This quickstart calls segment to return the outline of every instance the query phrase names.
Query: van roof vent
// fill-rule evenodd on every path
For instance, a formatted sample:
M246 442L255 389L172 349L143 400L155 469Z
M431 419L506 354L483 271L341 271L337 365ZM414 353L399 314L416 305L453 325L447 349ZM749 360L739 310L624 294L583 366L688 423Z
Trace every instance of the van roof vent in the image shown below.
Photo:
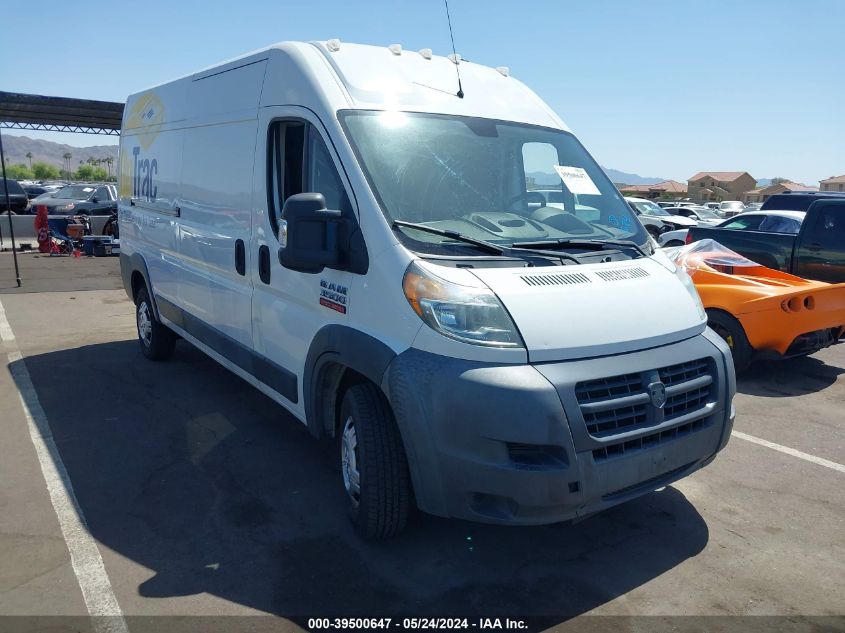
M527 284L531 286L568 285L591 283L591 280L585 274L579 273L555 273L553 274L525 275L520 275L521 279Z
M598 277L605 281L620 281L641 278L650 276L647 271L640 267L631 267L622 269L610 270L594 271Z

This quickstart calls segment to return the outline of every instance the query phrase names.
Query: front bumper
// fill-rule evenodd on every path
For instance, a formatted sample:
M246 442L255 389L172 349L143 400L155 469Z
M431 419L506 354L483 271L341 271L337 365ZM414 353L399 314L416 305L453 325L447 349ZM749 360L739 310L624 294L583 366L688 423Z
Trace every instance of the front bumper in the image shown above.
M674 482L708 463L728 441L734 418L731 402L736 386L728 349L720 338L708 330L705 334L668 346L611 357L531 365L497 365L453 359L411 349L396 357L386 373L384 384L404 440L418 506L431 514L507 524L536 524L557 522L585 516ZM641 391L661 377L672 377L657 371L685 366L692 360L706 364L706 372L693 377L692 368L679 370L681 379L667 387L668 402L662 411L645 401ZM584 387L626 376L633 387L610 407L614 395L585 400Z

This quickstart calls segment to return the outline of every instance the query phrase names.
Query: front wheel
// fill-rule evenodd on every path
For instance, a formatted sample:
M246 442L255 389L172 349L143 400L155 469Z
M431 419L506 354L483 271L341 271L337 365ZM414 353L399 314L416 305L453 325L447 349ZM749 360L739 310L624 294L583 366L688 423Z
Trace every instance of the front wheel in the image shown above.
M136 323L139 341L143 355L150 360L161 361L169 359L175 350L176 335L164 325L157 320L146 289L141 289L136 296Z
M412 500L409 471L403 444L391 410L383 394L372 384L363 383L352 386L346 391L341 404L339 433L342 476L351 518L359 535L370 540L388 539L400 533L407 523Z

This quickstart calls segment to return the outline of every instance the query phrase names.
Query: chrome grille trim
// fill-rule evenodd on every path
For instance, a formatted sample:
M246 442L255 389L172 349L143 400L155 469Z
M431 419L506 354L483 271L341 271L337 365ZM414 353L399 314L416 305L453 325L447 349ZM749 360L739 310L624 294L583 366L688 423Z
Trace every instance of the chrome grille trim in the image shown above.
M633 373L579 382L575 387L575 394L587 433L595 439L609 442L593 451L594 458L603 459L632 450L646 448L706 426L704 418L710 415L716 395L713 388L715 369L712 359L705 358L680 364ZM650 383L659 381L665 385L666 400L662 408L654 405L648 391ZM648 434L649 428L662 429L652 434Z

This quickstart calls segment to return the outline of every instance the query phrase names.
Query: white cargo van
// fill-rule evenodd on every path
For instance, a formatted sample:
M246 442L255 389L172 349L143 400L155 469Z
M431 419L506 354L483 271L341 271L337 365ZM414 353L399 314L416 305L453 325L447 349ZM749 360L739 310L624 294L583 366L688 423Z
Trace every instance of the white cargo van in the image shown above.
M734 377L728 347L706 327L706 317L690 278L659 253L612 183L554 112L507 71L416 51L330 42L283 43L131 96L126 104L120 150L120 225L123 284L136 305L139 338L144 355L155 361L170 357L180 336L291 411L317 437L334 438L353 522L364 537L387 538L402 529L413 504L432 514L499 523L538 524L582 517L668 484L709 463L728 440L733 422ZM557 178L555 206L528 187L538 172Z

